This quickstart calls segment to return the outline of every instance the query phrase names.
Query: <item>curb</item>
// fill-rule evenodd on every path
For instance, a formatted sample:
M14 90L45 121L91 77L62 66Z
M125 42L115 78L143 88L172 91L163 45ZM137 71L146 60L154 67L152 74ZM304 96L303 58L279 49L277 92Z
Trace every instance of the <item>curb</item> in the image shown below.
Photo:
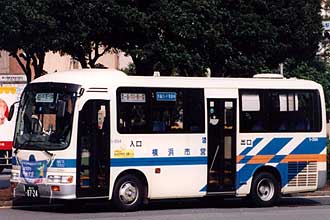
M289 197L304 196L330 196L330 191L316 191L314 192L299 193L295 193L287 195L285 196Z
M13 203L10 199L10 201L0 201L0 207L10 207L14 204Z

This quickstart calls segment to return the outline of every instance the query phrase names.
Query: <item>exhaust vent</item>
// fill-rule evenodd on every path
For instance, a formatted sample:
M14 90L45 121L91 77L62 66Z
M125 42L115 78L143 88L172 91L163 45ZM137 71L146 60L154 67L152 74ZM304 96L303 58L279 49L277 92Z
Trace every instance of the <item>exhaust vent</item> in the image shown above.
M291 187L295 187L312 186L316 186L317 184L317 162L291 162L289 163L288 164L288 179L289 181L288 186Z

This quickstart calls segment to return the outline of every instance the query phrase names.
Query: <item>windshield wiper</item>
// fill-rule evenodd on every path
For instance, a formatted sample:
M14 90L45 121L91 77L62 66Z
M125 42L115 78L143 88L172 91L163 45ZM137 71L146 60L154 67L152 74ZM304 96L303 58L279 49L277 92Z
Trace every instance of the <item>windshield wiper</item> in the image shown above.
M49 152L47 149L42 150L46 153L48 154L46 155L50 155L48 156L52 157L54 156L54 154Z
M40 142L41 141L26 140L21 144L18 143L18 146L14 147L16 148L14 152L16 154L17 154L18 150L25 148L25 146L26 146L32 142L32 143L36 142Z

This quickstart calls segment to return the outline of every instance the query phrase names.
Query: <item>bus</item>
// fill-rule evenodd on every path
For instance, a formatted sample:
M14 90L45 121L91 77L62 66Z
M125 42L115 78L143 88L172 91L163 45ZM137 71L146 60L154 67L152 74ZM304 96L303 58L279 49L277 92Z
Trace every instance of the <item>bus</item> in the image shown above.
M146 202L153 199L198 198L212 196L226 196L249 197L256 206L273 206L281 195L299 192L314 191L324 186L326 181L326 129L325 102L322 87L315 82L276 75L257 75L253 78L233 78L129 76L119 70L97 70L93 69L47 74L33 81L24 90L19 105L14 141L11 182L14 198L32 199L36 197L68 201L88 199L101 199L110 200L117 209L125 211L137 210Z

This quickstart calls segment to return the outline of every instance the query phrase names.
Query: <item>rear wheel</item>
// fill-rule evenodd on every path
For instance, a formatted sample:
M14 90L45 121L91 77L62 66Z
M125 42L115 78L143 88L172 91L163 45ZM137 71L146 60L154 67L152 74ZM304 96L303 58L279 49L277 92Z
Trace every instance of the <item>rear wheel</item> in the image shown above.
M251 190L250 197L253 203L257 206L262 207L266 207L274 205L278 200L279 198L280 187L275 177L270 173L265 172L261 172L254 177Z
M2 172L5 168L4 167L0 167L0 173L2 173Z
M119 178L116 183L114 189L112 198L113 202L113 203L118 210L125 211L133 211L138 209L142 206L144 197L144 188L141 180L136 177L136 176L131 174L127 174Z

